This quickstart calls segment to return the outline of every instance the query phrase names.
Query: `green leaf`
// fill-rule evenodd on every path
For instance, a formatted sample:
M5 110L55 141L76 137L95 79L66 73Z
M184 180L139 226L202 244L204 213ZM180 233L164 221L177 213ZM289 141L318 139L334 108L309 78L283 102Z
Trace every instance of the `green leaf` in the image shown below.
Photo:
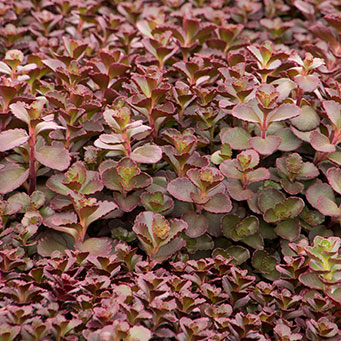
M324 285L322 281L319 278L318 274L313 272L305 272L299 276L299 280L302 284L311 289L324 290Z
M35 156L38 162L49 168L58 170L63 171L67 169L70 165L71 157L67 149L61 146L44 146L35 151Z
M26 169L18 165L12 164L8 165L7 164L4 168L0 169L0 192L1 194L5 194L11 192L19 187L28 179L29 173L29 169Z
M275 231L278 236L284 239L288 240L292 242L296 240L299 236L301 228L301 227L300 223L298 219L289 219L281 222L276 225Z
M233 258L234 259L231 263L235 265L239 265L243 263L249 259L250 258L250 254L249 250L241 246L230 246L225 250L227 255Z
M5 151L10 150L23 144L30 138L24 129L12 129L10 130L4 131L0 133L0 152L4 152Z

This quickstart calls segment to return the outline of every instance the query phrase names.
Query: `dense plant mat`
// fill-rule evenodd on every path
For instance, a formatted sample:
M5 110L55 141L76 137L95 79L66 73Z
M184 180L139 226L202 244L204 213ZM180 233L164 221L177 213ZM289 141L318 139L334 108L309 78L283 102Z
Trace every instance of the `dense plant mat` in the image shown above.
M338 0L243 0L239 1L205 0L122 1L118 0L7 0L0 4L0 340L282 340L340 340L341 302L341 168L341 6Z

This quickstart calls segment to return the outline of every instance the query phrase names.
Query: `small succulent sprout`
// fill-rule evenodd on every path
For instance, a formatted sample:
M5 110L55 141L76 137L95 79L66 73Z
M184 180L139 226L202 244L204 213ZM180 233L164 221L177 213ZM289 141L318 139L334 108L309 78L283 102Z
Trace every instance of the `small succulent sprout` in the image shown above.
M259 163L259 154L255 151L251 149L242 152L238 154L236 159L225 160L220 164L219 168L222 173L227 179L227 183L226 188L232 198L239 201L244 200L248 200L254 195L253 191L249 187L249 185L256 182L265 180L270 178L270 172L266 169L262 167L254 169Z
M243 121L255 124L259 129L262 135L260 136L251 137L248 142L252 148L262 155L271 155L281 145L282 140L279 136L267 134L268 128L274 123L291 119L300 115L300 108L294 104L286 103L270 108L262 107L262 104L258 105L257 100L252 100L247 104L239 104L233 108L232 113L233 116ZM275 90L273 95L268 95L264 92L262 99L265 105L271 105L271 98L277 97Z
M225 193L225 186L222 184L223 176L218 169L211 167L205 167L201 169L193 168L187 172L187 177L178 178L171 181L167 187L169 193L178 200L188 202L195 203L199 209L203 209L211 213L226 213L230 211L232 207L231 201Z
M319 338L324 339L338 340L337 339L340 331L337 325L329 320L327 317L321 317L316 321L315 319L311 319L307 320L306 324L307 322L306 336L308 340L315 340Z
M252 263L253 267L259 271L264 277L270 280L274 280L279 278L280 275L276 268L278 261L274 256L269 255L269 253L263 250L256 250L253 254L252 259Z
M236 242L240 241L249 246L253 248L262 250L264 247L263 237L259 232L259 223L258 218L254 216L250 216L243 219L234 214L227 214L222 218L221 226L223 233L227 238L231 239Z
M127 157L121 159L117 164L113 165L103 166L101 170L101 175L104 186L113 191L113 196L120 209L125 212L131 212L140 202L140 194L139 190L143 189L151 185L152 181L151 177L146 173L142 172L135 162Z
M168 212L172 209L174 205L174 201L168 196L162 192L161 191L151 192L146 191L140 196L141 202L143 206L147 211L151 211L157 213L164 213Z
M147 254L151 259L160 262L170 257L187 244L185 242L181 237L177 236L187 228L187 223L180 219L176 219L168 221L165 217L157 213L147 211L141 213L136 217L133 229Z
M340 266L341 262L341 258L339 254L340 244L341 242L339 237L333 237L325 238L320 236L316 236L313 242L313 246L306 246L304 249L309 257L309 270L299 276L299 281L308 287L316 289L323 290L331 299L339 304L341 303L341 297L340 295L339 284L341 272Z
M276 161L277 171L281 179L280 183L286 192L292 195L294 195L302 192L304 188L304 183L300 182L302 181L312 179L319 175L319 171L316 166L312 163L308 162L303 162L302 157L297 153L292 153L285 157L279 158Z
M311 92L315 90L319 86L320 82L319 78L317 73L314 73L315 69L317 69L321 66L325 64L324 60L320 58L314 58L313 55L307 52L303 61L298 54L292 55L289 60L296 62L299 66L290 69L289 73L294 76L294 80L299 87L301 89L305 92Z

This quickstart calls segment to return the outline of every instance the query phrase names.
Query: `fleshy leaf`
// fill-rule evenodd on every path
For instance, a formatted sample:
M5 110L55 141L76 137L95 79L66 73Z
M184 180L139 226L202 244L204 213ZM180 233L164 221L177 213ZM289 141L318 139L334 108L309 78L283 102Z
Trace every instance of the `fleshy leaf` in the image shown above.
M74 239L69 235L65 233L62 233L53 231L49 231L49 233L38 241L37 250L39 255L43 257L50 257L54 251L59 251L63 253L68 249L74 249L73 247L74 243Z
M63 147L59 146L43 146L36 150L35 151L35 156L38 161L45 166L54 169L61 171L65 170L70 166L71 157L67 149Z
M340 168L332 167L333 168L329 168L326 174L327 176L328 181L333 190L338 193L341 194L341 170Z
M335 145L331 144L328 137L324 135L317 131L313 131L310 135L310 142L312 147L316 150L320 152L324 152L329 153L335 152L336 148L335 149Z
M329 216L341 217L341 206L338 207L336 203L332 200L326 197L322 196L320 196L317 201L317 209L323 214Z
M229 212L232 208L232 204L230 199L226 194L222 193L218 193L213 196L213 197L209 199L207 203L204 204L204 209L209 212L218 214L219 213L225 213Z
M203 215L195 212L189 211L190 212L186 212L182 215L182 219L188 224L188 228L186 229L185 233L188 237L195 238L196 238L202 235L207 232L208 226L208 222L207 218Z
M142 326L135 326L131 328L130 327L126 341L147 341L151 339L152 335L151 331L148 329Z
M341 129L341 104L334 101L323 101L322 104L324 108L329 119L337 129Z
M24 129L12 129L10 130L4 131L0 133L0 152L3 152L14 148L19 146L23 144L30 138Z
M244 129L240 127L233 127L235 128L230 128L224 131L224 132L221 137L222 144L228 144L230 145L232 149L238 150L249 149L250 147L248 142L251 137L251 135Z
M244 121L260 124L262 121L255 111L250 105L246 104L239 104L233 109L232 114L233 116Z
M274 153L280 145L281 143L281 138L278 136L271 135L264 138L258 136L250 138L249 142L250 146L260 154L265 155L270 155Z
M89 238L83 242L79 242L75 243L75 248L78 250L83 251L87 251L93 256L109 256L112 250L112 240L108 238Z
M135 149L130 155L130 158L136 162L145 163L155 163L159 161L162 157L162 151L160 147L155 145L145 145Z
M300 233L301 228L300 223L298 219L289 219L278 223L275 229L276 234L282 238L288 240L292 242L296 240L298 237Z
M291 119L300 115L300 108L293 104L282 104L282 105L278 107L279 108L275 110L270 113L267 118L268 123L273 122L277 122L289 119Z
M0 192L1 194L5 194L11 192L22 185L27 179L29 175L29 169L26 169L18 165L8 165L1 169L0 170Z
M191 193L197 193L198 190L189 179L185 178L178 178L174 180L173 180L169 183L167 187L167 191L174 197L179 200L187 202L193 202L192 198Z
M306 197L309 203L315 208L319 210L318 200L320 196L322 196L329 199L334 202L335 202L335 197L334 193L332 189L328 184L324 183L317 183L312 185L307 189L306 193Z
M30 120L30 116L28 112L25 107L25 103L21 102L17 102L13 104L12 104L9 106L11 110L15 117L24 122L28 124L29 124Z
M319 279L318 274L314 272L308 272L301 274L299 277L299 281L304 285L309 288L313 289L317 289L324 290L324 286L323 282Z

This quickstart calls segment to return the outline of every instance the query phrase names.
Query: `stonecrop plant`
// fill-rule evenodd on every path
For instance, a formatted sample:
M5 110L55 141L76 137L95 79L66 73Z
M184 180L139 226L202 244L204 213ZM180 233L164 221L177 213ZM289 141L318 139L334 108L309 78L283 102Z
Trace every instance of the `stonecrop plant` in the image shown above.
M80 341L217 340L340 341L341 332L341 6L338 0L46 0L0 1L0 341Z

